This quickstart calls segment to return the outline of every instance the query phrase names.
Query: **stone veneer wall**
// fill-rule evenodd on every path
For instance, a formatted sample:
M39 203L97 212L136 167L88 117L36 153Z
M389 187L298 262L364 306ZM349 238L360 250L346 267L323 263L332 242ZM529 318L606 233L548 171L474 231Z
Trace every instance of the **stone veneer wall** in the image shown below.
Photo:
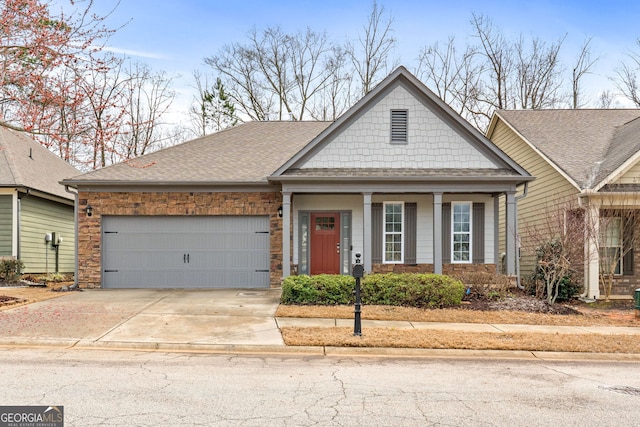
M211 215L270 215L270 274L272 287L279 286L282 278L282 219L278 217L277 210L283 200L281 194L273 192L234 192L216 193L194 192L79 192L78 281L82 287L93 288L101 286L101 215L134 215L138 216L149 215L184 216ZM92 205L93 214L90 218L86 214L86 205Z

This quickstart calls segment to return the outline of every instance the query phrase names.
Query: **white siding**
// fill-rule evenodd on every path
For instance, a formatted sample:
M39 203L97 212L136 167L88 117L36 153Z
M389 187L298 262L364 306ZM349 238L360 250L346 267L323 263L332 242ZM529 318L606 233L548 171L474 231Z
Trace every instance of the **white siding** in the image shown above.
M322 195L296 194L294 198L293 209L293 263L298 265L298 212L303 211L352 211L352 238L353 252L363 252L363 195ZM381 194L372 196L372 203L382 203L386 201L392 201L413 202L417 203L417 233L416 246L417 264L428 264L433 263L433 197L429 195L405 195ZM443 195L443 202L460 201L480 202L485 203L485 263L495 263L494 254L495 237L494 222L494 205L492 196L478 194L474 195Z
M457 133L444 121L430 110L402 86L398 86L389 94L373 106L305 163L301 168L347 168L351 167L370 168L495 168L498 167ZM409 112L408 125L408 144L390 144L390 110L407 108Z

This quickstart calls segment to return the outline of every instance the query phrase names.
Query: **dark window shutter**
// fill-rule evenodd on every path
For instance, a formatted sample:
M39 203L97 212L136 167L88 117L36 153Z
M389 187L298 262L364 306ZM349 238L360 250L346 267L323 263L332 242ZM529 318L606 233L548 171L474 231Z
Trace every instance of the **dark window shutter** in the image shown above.
M484 225L485 215L485 207L484 203L473 203L472 214L473 227L472 242L473 253L472 256L472 262L475 264L481 264L485 262L484 244L485 242L485 229Z
M408 110L391 110L391 143L404 143L408 142Z
M623 222L625 225L623 236L623 257L622 261L623 267L623 275L634 275L634 251L633 244L635 239L633 238L634 228L635 224L634 224L628 219L623 218ZM631 217L633 218L633 214Z
M372 263L382 263L382 246L383 214L383 203L372 203L371 207L372 221L372 249L371 247L372 255Z
M404 209L405 218L404 221L405 226L404 235L404 264L417 264L416 250L417 230L417 203L404 203Z
M451 263L451 239L452 241L451 232L451 203L443 203L442 206L442 258L443 264Z

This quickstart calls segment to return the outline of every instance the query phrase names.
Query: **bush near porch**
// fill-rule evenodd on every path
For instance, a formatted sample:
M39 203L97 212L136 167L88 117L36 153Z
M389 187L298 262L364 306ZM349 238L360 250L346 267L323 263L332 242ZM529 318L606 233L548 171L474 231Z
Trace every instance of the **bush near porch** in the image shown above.
M424 308L435 308L456 305L460 304L466 288L460 281L448 276L432 274L389 273L365 275L361 283L361 293L362 303L368 305L382 305L405 306ZM352 276L336 275L319 275L313 276L302 275L286 277L282 285L281 304L299 304L330 305L351 304L355 303L355 280Z

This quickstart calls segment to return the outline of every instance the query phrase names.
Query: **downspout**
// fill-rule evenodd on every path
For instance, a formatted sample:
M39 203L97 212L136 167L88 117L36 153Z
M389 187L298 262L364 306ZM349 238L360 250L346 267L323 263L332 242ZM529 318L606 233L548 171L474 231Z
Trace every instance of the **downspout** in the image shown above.
M30 195L30 189L26 187L26 191L24 196L20 197L20 195L18 192L17 205L17 248L16 247L17 260L21 260L21 219L22 211L21 204L22 198L25 198Z
M520 271L520 253L518 245L519 238L518 225L518 213L517 211L518 201L526 197L528 193L528 180L524 184L524 189L523 194L514 198L515 200L516 213L515 218L515 225L516 237L515 241L516 249L516 255L515 259L516 263L516 283L519 290L524 290L524 286L521 282Z
M74 284L69 289L78 289L79 286L78 281L78 271L79 267L78 252L79 229L78 224L78 193L70 190L68 185L65 185L65 191L70 194L74 194L74 227L75 231L74 246Z

